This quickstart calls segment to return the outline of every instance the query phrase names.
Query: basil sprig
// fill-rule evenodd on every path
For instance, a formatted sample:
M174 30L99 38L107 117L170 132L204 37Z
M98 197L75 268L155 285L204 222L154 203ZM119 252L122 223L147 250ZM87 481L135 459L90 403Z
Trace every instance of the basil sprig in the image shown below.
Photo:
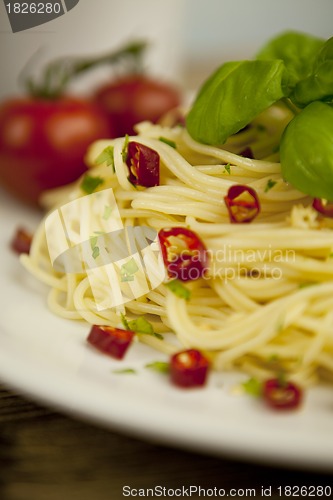
M296 188L308 195L333 200L333 37L326 41L313 36L291 31L278 36L267 43L258 54L256 60L246 61L227 62L217 69L201 88L187 117L186 126L190 135L199 142L212 145L222 145L227 139L247 125L263 111L278 101L289 102L296 111L296 115L289 123L283 133L280 146L282 176Z
M194 104L187 117L186 126L191 136L199 142L210 144L223 144L229 136L234 134L251 122L255 117L271 105L288 94L288 77L286 69L282 61L276 60L274 61L242 61L225 63L209 78L199 93Z

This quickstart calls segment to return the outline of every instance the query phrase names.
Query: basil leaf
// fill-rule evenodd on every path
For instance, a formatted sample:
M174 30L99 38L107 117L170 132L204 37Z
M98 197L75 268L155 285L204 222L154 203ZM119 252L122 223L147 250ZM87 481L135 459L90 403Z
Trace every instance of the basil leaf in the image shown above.
M216 145L224 143L229 136L235 134L249 123L264 110L275 102L288 95L287 74L283 61L277 60L275 61L242 61L225 63L208 79L201 89L187 118L186 125L190 135L199 142Z
M298 32L292 31L288 31L270 40L261 50L257 55L257 59L262 60L269 60L278 59L283 60L289 74L291 88L295 86L297 82L309 76L312 70L313 64L320 48L324 45L324 40L313 36Z
M287 126L281 139L280 152L281 168L284 179L289 182L300 191L313 197L322 198L329 200L333 200L333 107L319 101L315 101L303 109L299 114L295 116Z
M306 105L313 101L318 100L329 102L333 102L333 36L325 43L319 52L315 61L312 74L297 84L293 92L291 97L294 103L301 107Z

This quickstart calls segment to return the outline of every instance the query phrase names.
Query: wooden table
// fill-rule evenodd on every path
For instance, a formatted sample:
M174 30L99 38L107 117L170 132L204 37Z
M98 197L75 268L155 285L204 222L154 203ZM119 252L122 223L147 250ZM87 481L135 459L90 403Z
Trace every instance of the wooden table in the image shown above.
M230 496L236 493L230 489L242 489L235 498L250 497L250 489L256 489L256 498L263 498L261 487L272 488L271 498L279 498L277 487L289 485L329 485L333 487L333 476L319 472L278 468L232 460L228 458L218 458L165 447L153 442L143 441L91 425L41 406L0 386L0 500L116 500L124 498L141 498L139 490L159 486L180 493L179 488L185 488L184 499L190 486L199 486L209 493L213 490L225 489ZM123 488L126 484L132 490L133 496L123 496ZM204 498L202 489L201 496L194 494L189 498ZM173 498L169 495L159 498Z

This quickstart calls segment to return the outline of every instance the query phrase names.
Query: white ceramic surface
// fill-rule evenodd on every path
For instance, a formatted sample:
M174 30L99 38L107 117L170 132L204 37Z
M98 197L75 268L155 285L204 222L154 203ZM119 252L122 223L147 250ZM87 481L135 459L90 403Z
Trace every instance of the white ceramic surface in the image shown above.
M333 471L333 390L322 387L309 391L301 410L289 413L279 413L268 410L258 401L247 396L234 395L233 388L240 375L213 374L206 389L181 390L171 386L166 376L146 369L145 364L150 361L164 359L160 354L139 343L132 346L124 362L115 361L91 348L85 341L90 327L81 323L66 321L51 314L46 307L47 288L42 286L21 267L16 255L10 251L8 244L16 227L20 224L33 229L39 218L0 192L0 268L1 272L0 291L0 381L37 401L93 423L146 439L207 453L305 468ZM136 375L115 374L114 369L128 367L137 369Z

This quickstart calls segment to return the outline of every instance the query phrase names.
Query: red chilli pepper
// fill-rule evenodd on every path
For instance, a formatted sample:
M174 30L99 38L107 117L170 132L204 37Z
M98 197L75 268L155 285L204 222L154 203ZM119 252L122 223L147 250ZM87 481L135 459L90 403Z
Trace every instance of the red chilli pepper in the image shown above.
M208 267L208 253L204 244L198 236L192 231L186 228L180 227L175 227L168 229L163 229L159 231L158 235L165 267L166 267L170 278L178 279L185 282L186 281L195 280L203 277Z
M252 187L241 185L234 185L229 188L227 195L224 198L225 203L228 210L231 223L249 223L257 216L260 211L260 203L256 192Z
M300 404L302 399L302 390L292 382L282 382L277 379L269 379L264 383L263 388L263 397L266 403L271 407L275 409L293 409L297 408Z
M109 326L101 326L93 325L87 339L88 342L102 352L111 356L117 359L122 359L132 341L135 334L133 331L120 329Z
M254 155L252 149L250 147L246 147L244 150L239 153L239 155L250 159L254 159Z
M132 140L128 145L127 156L126 163L129 169L129 180L132 184L147 187L151 187L159 185L160 158L158 153L154 150L146 146Z
M323 199L317 198L316 197L313 201L312 206L316 211L322 214L327 217L333 217L333 201L328 201Z
M169 369L171 380L175 385L185 388L203 386L206 381L209 368L209 362L200 351L194 349L190 349L175 354L171 357Z
M18 228L12 240L10 245L12 250L16 253L19 254L29 254L30 252L31 245L32 241L32 235L27 231L23 228Z

